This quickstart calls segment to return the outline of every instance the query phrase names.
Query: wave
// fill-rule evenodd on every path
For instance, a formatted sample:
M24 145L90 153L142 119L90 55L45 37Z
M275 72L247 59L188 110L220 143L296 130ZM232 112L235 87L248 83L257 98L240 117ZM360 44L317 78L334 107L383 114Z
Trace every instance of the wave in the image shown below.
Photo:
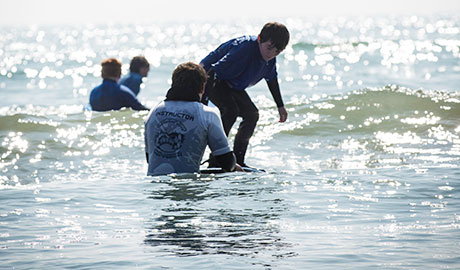
M129 159L140 160L143 155L143 120L148 112L138 112L126 109L126 110L107 112L92 112L83 110L83 106L61 106L57 107L29 106L15 106L0 108L0 169L4 174L0 179L0 184L10 185L25 184L46 181L50 179L62 178L66 179L73 174L83 174L90 176L97 170L106 170L114 165L102 165L96 161L102 159L114 162L124 160L124 164L137 164Z
M348 134L359 133L367 133L371 134L378 131L384 132L388 131L401 132L412 131L418 133L422 133L434 127L441 126L448 131L457 132L460 125L460 93L439 91L415 90L392 85L381 88L356 90L345 94L321 97L315 96L311 98L293 98L290 106L292 113L291 122L305 121L305 116L309 116L308 125L297 127L285 132L295 135L324 135L324 133L344 133Z
M264 109L261 115L261 124L251 142L253 151L250 155L258 157L260 163L276 165L283 164L281 169L304 170L342 169L397 168L408 166L423 170L427 167L447 167L457 168L460 160L460 93L438 91L416 90L391 85L382 88L358 90L338 95L330 95L307 97L293 97L287 106L290 114L288 123L280 125L274 124L275 114L268 115Z
M349 155L354 162L358 159L362 166L381 166L395 161L397 165L420 162L420 158L436 160L450 167L460 159L460 92L414 90L393 85L380 88L358 90L340 94L306 97L292 97L286 106L290 113L288 122L281 124L276 123L275 110L262 100L256 100L260 108L261 118L250 145L252 157L259 155L256 149L268 149L270 158L264 164L284 164L283 160L277 162L273 156L290 156L294 160L304 160L307 152L310 156L311 162L300 165L300 169L319 167L337 168L350 161ZM27 105L0 108L0 169L3 174L0 178L0 186L10 186L72 178L81 179L105 174L108 170L126 174L128 171L145 172L143 122L148 113L129 110L106 112L85 111L82 106L66 106L52 107ZM419 156L409 161L407 155Z

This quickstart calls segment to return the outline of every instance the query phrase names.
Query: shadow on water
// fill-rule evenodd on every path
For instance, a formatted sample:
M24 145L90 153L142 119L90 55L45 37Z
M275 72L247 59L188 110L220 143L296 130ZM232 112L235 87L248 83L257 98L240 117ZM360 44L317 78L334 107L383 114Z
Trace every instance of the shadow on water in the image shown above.
M153 210L154 214L151 220L147 222L147 233L144 243L158 248L167 254L178 256L193 256L211 254L258 257L268 253L273 258L296 256L286 250L291 245L284 241L280 235L278 227L274 221L278 220L287 207L276 195L278 187L274 185L261 185L262 177L249 174L239 174L239 176L231 175L217 177L212 175L208 176L198 175L184 177L160 178L151 182L152 186L148 193L148 197L154 201L153 205L160 207Z

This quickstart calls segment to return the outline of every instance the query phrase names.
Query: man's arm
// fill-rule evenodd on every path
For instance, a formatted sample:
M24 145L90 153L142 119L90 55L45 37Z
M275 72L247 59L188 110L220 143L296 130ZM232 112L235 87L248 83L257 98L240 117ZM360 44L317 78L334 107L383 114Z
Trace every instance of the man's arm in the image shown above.
M145 124L144 127L144 139L145 155L147 163L149 163L149 158L148 149L149 147L147 137L147 124Z
M236 158L234 154L230 149L228 144L228 140L223 129L222 123L217 110L212 111L214 112L208 112L209 119L208 134L208 144L210 148L212 153L223 170L228 171L233 171L239 167L236 163ZM206 107L210 110L214 109Z
M287 110L285 109L283 101L281 95L279 84L277 78L275 78L272 80L267 82L268 87L277 106L280 117L279 122L281 122L281 123L286 121L288 116Z
M229 172L234 171L236 166L236 158L233 152L231 151L227 153L226 154L214 156L219 164L224 171Z

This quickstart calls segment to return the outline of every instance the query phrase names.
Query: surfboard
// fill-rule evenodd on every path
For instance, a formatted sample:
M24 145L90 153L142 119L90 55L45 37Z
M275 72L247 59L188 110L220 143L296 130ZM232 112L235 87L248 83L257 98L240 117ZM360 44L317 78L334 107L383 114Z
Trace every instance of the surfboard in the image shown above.
M212 174L227 173L221 168L204 168L206 169L201 169L200 172L202 174ZM245 171L243 172L261 173L265 172L265 170L261 169L247 167L243 167L241 168Z

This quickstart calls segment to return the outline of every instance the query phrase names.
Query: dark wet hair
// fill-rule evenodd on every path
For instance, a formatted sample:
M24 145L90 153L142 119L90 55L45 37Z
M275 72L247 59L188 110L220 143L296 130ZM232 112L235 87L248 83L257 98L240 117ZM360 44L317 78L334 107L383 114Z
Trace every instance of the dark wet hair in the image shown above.
M101 63L102 68L101 73L103 79L111 78L115 77L116 78L121 76L121 69L122 63L118 60L115 58L110 58L103 60Z
M199 65L192 62L187 62L185 63L179 64L173 72L172 77L172 88L185 89L199 93L201 92L203 85L207 81L207 76L206 72L203 67Z
M281 51L284 50L287 45L289 41L290 35L288 30L285 25L282 24L277 22L269 22L264 25L259 35L261 44L262 43L267 41L271 41L276 48Z
M133 72L140 73L140 69L144 67L148 67L150 66L148 61L147 60L144 56L137 56L133 58L132 59L130 63L130 72Z

